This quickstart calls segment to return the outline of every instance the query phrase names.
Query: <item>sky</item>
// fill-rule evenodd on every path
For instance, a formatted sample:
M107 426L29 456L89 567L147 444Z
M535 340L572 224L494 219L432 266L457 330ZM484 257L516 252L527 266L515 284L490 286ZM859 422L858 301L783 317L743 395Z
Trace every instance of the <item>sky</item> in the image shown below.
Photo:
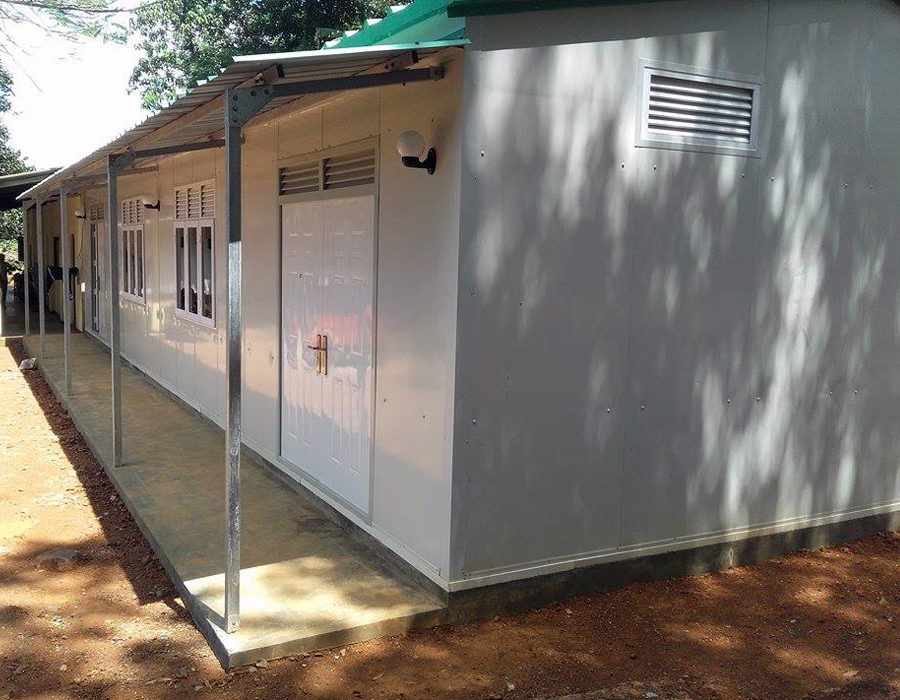
M22 49L10 57L0 56L13 75L15 93L12 102L13 111L3 117L10 130L12 146L22 152L28 164L39 169L65 166L110 141L145 117L137 93L128 94L128 80L139 55L133 45L121 45L86 39L79 42L67 42L32 26L17 25L9 29Z

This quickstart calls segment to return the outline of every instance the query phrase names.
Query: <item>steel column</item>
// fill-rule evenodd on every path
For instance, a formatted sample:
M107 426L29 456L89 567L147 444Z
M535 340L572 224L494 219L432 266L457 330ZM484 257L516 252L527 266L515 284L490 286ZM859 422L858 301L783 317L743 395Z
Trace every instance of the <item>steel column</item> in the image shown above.
M240 503L241 397L241 328L242 320L241 297L241 128L228 122L225 131L226 229L228 238L227 251L226 371L227 381L226 432L226 504L227 518L224 614L227 632L236 631L240 623L239 611L241 520Z
M23 225L24 280L24 332L26 337L30 335L30 272L29 267L30 263L29 246L28 201L23 201L22 205Z
M120 333L119 254L118 206L117 179L122 170L132 163L134 158L130 153L109 155L107 161L107 182L108 196L107 200L108 284L110 303L109 335L110 339L111 372L112 430L113 465L117 467L122 464L122 423Z
M225 632L236 632L240 624L240 559L241 537L240 477L242 435L241 426L241 393L242 385L241 362L242 301L241 296L241 153L243 125L266 105L272 97L271 86L230 89L224 95L225 178L227 247L226 370L226 522L225 592L224 609Z
M70 303L71 288L70 275L70 270L72 266L67 204L68 200L68 193L65 188L61 188L59 201L60 211L60 228L63 277L63 312L64 334L64 376L65 396L70 396L72 388L71 369L71 325L72 321Z
M44 242L42 222L42 211L43 201L39 198L36 202L36 217L37 259L38 284L39 298L38 302L39 316L39 355L42 359L45 354L45 279Z

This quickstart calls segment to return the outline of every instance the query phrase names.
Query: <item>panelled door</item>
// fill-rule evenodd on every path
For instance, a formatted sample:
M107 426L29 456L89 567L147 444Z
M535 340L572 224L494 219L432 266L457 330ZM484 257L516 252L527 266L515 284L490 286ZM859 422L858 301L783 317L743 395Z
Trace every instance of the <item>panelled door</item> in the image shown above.
M282 204L282 367L281 456L317 481L364 513L369 513L369 501L373 376L373 335L375 195L301 201Z

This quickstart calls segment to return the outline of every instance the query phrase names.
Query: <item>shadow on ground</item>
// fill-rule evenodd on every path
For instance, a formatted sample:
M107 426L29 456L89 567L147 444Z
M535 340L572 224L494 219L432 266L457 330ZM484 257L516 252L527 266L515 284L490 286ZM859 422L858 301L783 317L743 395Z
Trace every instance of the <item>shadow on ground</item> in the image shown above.
M900 675L900 535L869 537L847 547L800 553L750 567L668 581L632 585L617 591L600 593L517 616L387 638L226 673L221 670L176 598L169 582L93 456L37 372L23 372L23 378L42 415L32 418L28 440L58 441L63 458L56 462L35 448L18 470L29 514L42 519L48 493L72 494L80 485L86 498L70 495L59 530L22 535L0 559L0 585L6 594L0 608L0 697L40 697L47 694L91 698L167 698L187 692L209 697L322 698L532 698L591 692L591 698L641 698L652 692L663 698L792 698L856 700L900 697ZM84 552L88 559L71 572L36 571L31 559L47 548L72 547ZM23 352L15 345L0 360L11 375ZM10 444L14 436L0 435L0 445Z

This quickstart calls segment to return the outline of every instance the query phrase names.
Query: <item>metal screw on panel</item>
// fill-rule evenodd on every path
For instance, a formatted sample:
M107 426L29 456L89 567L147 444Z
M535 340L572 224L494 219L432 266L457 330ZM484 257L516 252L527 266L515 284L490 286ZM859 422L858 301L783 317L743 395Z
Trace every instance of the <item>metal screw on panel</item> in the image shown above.
M728 399L726 399L726 403L729 404L730 404L730 398Z
M645 406L643 405L642 404L640 408L642 411L645 410Z
M472 424L475 425L477 424L477 420L476 419L472 419Z
M611 413L611 408L608 407L606 410L606 411L608 414Z
M761 401L761 398L760 397L756 397L756 401L759 402Z

